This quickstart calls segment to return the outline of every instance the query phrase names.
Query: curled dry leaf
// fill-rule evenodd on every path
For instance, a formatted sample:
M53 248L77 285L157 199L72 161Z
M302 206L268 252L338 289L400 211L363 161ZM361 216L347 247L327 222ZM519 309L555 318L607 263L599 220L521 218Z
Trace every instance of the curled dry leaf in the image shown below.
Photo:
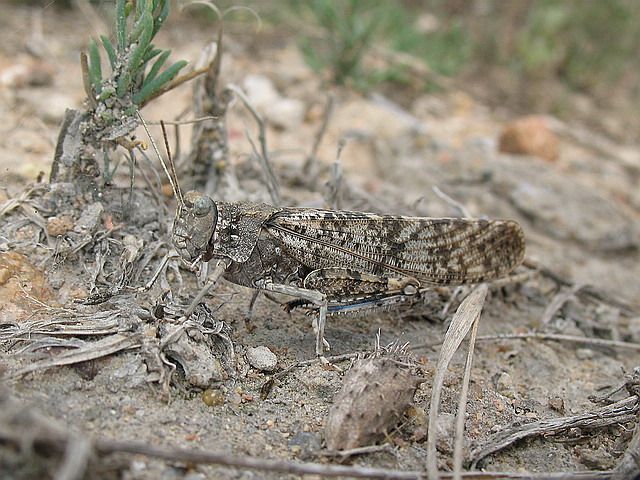
M408 358L404 352L394 348L390 355L375 355L371 357L357 360L354 365L345 376L342 389L338 393L330 410L325 429L325 439L328 450L347 450L373 444L383 438L386 432L395 426L412 402L419 382L408 365Z

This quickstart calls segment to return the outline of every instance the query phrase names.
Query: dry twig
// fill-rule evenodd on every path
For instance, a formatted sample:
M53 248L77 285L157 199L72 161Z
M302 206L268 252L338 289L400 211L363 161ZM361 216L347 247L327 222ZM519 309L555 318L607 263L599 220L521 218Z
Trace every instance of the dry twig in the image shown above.
M140 334L134 333L111 335L95 342L89 342L80 348L62 353L53 358L33 362L9 375L9 378L17 378L31 372L58 366L69 365L104 357L120 351L138 347L142 345Z
M548 325L558 311L582 289L585 286L581 284L575 284L566 291L562 291L555 295L544 311L540 324L544 326Z
M572 428L580 428L591 430L616 424L634 421L640 409L640 400L634 395L612 404L578 415L542 420L509 429L492 435L485 444L476 448L471 453L472 465L473 469L481 459L491 454L509 446L522 439L534 436L547 436L560 434Z
M454 479L459 480L462 478L462 466L464 454L464 427L471 369L479 322L479 313L475 319L472 326L469 341L468 351L459 399L458 406L458 410L456 416L456 427L454 443L453 468Z
M603 339L560 334L537 332L531 332L527 333L504 334L496 335L486 335L478 337L478 341L512 340L533 338L543 340L562 341L587 344L591 345L615 348L630 349L640 351L640 345L636 343Z
M318 158L317 157L317 153L321 142L325 134L334 109L335 97L332 93L327 98L322 115L322 122L315 136L313 145L311 151L307 157L302 169L302 173L305 178L316 178Z
M597 290L593 287L588 285L584 285L576 292L576 296L592 302L608 304L619 309L629 315L637 315L640 310L640 305L634 304L630 304L607 293ZM574 283L535 261L529 258L525 258L522 265L533 270L537 271L542 275L551 279L559 285L567 287L573 287Z
M259 130L258 136L261 149L259 153L249 135L247 137L260 163L265 175L266 185L272 200L275 205L281 205L279 185L271 167L266 141L266 125L264 120L251 103L242 89L236 85L230 84L226 88L235 93L249 111L257 123Z

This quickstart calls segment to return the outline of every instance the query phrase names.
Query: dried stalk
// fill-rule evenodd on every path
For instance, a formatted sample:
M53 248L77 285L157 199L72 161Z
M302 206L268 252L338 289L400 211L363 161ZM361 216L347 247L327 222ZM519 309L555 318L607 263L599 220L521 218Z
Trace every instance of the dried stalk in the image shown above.
M419 471L403 471L399 470L329 464L294 462L286 460L275 460L244 456L236 456L223 453L186 449L155 447L142 442L96 439L92 442L85 437L84 443L93 446L94 450L104 455L118 453L144 456L172 462L218 465L243 470L253 470L261 472L272 472L293 475L314 475L324 478L340 477L397 480L418 480L424 478L424 473ZM472 480L543 479L548 480L607 480L612 478L612 471L530 473L516 472L475 472L463 472L462 478ZM68 444L69 434L54 432L47 432L35 436L32 443L59 450ZM22 437L0 429L0 441L20 444ZM440 478L447 479L453 478L451 473L443 473Z
M458 410L456 416L456 427L454 443L453 468L454 479L458 480L462 479L462 466L464 454L464 428L470 377L472 363L479 322L479 314L475 320L471 329L467 356L461 390L459 397Z
M240 87L230 84L226 88L235 93L249 111L257 123L259 130L260 153L258 153L250 137L248 138L258 158L265 175L266 185L272 200L275 205L280 205L281 201L278 182L271 167L266 141L266 125L264 120L251 103Z
M10 374L8 378L17 378L34 371L60 366L74 364L104 357L120 351L138 347L142 345L142 340L139 333L130 333L126 334L115 334L95 342L91 342L78 349L62 353L53 358L36 361Z
M534 436L547 436L560 434L572 428L580 428L592 430L626 422L634 421L640 409L640 403L638 397L634 395L612 404L582 414L552 419L545 419L493 434L485 444L476 448L471 453L472 465L473 469L481 459L489 455L507 447L520 440Z
M602 303L615 307L627 314L632 316L637 315L640 310L640 305L634 304L630 304L609 294L596 290L593 286L585 285L575 294L579 297L593 302ZM548 268L529 258L525 258L523 262L523 266L537 271L544 276L549 278L561 286L570 287L574 287L574 282L571 281L554 272Z
M322 117L322 122L320 127L315 136L314 142L310 153L307 157L302 170L303 177L308 178L316 178L318 161L317 154L320 144L325 134L331 117L333 112L335 101L335 96L331 93L328 97L323 110Z
M548 325L558 311L582 289L585 286L581 284L575 284L566 291L562 291L555 295L544 311L540 324L544 326Z
M427 471L429 480L436 480L440 478L437 463L437 453L436 449L438 412L445 374L453 356L472 326L479 318L489 287L485 284L480 284L470 293L460 305L453 318L444 340L436 368L433 384L429 413L429 419L427 445Z
M543 340L561 341L578 343L599 346L635 350L640 352L640 345L636 343L595 338L559 334L532 332L527 333L505 334L479 336L478 341L512 340L533 338Z

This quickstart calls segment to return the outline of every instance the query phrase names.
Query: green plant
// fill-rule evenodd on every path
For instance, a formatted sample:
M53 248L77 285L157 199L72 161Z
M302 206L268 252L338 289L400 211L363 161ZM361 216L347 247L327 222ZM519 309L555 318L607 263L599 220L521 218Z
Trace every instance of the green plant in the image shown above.
M382 18L380 14L381 2L372 0L365 2L357 0L336 1L332 0L312 0L293 4L293 8L304 15L310 16L312 20L323 29L322 42L318 42L310 37L304 37L299 44L307 61L311 67L318 70L327 67L331 68L333 80L339 84L345 83L348 78L355 78L362 75L361 64L364 55L371 46L372 41L380 26Z
M390 64L382 68L375 68L365 61L368 54L380 48L407 53L428 64L429 68L438 74L453 75L469 60L471 47L465 36L462 23L458 21L448 22L432 32L419 32L415 20L422 9L409 7L399 0L307 0L288 3L294 12L320 33L305 36L298 42L308 64L316 70L330 69L333 81L339 84L348 82L357 88L367 90L370 86L383 82L403 83L408 79L401 65Z
M116 0L116 41L115 46L106 35L100 38L103 49L108 58L111 71L110 77L103 78L100 51L96 41L92 39L89 45L88 75L90 84L90 94L97 101L103 101L115 95L120 99L130 95L130 99L136 106L142 106L162 92L188 62L180 60L163 69L171 51L154 48L152 41L165 21L169 13L169 0Z
M116 0L114 41L104 35L100 39L100 46L96 40L89 41L88 52L81 55L81 63L85 90L88 100L88 108L82 111L68 110L60 133L49 181L73 183L80 193L99 192L104 185L108 185L118 164L111 158L119 145L127 150L131 172L131 182L133 186L133 167L136 162L135 151L140 143L132 135L140 121L138 110L153 99L202 72L194 72L176 78L179 72L188 62L181 61L165 66L171 51L156 48L152 41L168 17L170 0ZM101 54L106 54L110 71L108 75L104 75ZM99 184L97 180L101 173L103 181ZM102 160L102 169L97 165Z

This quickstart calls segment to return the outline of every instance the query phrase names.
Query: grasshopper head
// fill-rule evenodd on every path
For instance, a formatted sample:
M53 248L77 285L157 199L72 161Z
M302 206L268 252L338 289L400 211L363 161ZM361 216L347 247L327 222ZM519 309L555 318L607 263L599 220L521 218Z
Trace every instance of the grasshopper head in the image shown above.
M210 258L212 247L211 243L212 237L217 221L218 212L214 201L209 197L194 191L189 191L184 195L183 204L178 206L173 227L173 243L176 249L183 259L191 262L201 257L206 261Z

